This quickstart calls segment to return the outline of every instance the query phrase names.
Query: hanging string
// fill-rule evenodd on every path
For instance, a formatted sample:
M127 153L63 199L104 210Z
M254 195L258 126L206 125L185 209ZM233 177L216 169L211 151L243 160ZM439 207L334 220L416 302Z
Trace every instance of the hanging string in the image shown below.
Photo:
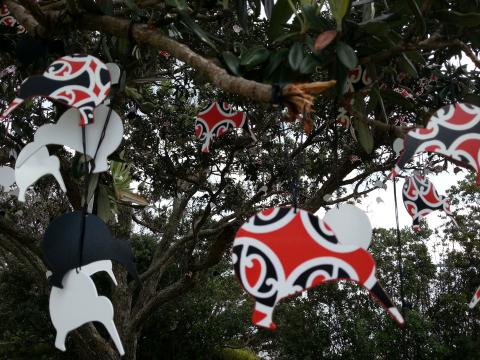
M339 145L338 132L336 120L333 124L334 140L333 138L334 156L334 164L333 168L334 174L334 178L336 186L336 195L337 201L340 197L340 188L338 178L338 159ZM336 203L337 210L339 206L338 200Z
M81 227L80 231L79 254L79 264L77 270L77 274L81 268L83 261L83 257L85 237L85 231L86 219L88 211L88 199L90 183L95 167L96 158L99 150L104 140L111 116L117 93L115 91L111 98L107 115L93 158L90 161L90 165L87 159L86 144L86 132L85 127L90 125L86 125L82 126L82 144L84 156L85 181L84 184L84 200L80 225ZM129 54L131 53L133 47L131 44L125 51L122 59L119 80L119 86L121 84ZM133 43L133 38L132 34L133 22L130 22L128 33L131 43Z
M396 178L393 179L394 197L395 214L396 222L396 226L397 248L397 255L399 275L400 285L400 294L402 309L403 310L405 304L404 297L404 290L403 273L402 252L401 235L399 223L398 207L397 198L397 193Z
M405 310L404 287L403 260L402 259L402 250L401 235L399 223L398 207L397 198L396 178L393 178L394 198L395 211L396 225L397 249L398 270L399 274L399 288L401 304L401 313L404 318L405 316ZM402 335L402 359L408 359L408 353L406 337L406 333L403 328Z

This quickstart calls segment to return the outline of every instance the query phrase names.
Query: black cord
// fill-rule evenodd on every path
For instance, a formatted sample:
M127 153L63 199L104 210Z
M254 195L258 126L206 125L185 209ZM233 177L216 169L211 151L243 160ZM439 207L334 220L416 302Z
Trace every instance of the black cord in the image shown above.
M98 152L104 140L113 109L113 106L117 93L115 92L112 97L107 115L93 158L90 163L90 170L88 166L86 147L86 134L85 125L82 126L82 144L84 156L85 175L84 196L85 196L82 210L80 234L79 265L77 269L77 274L81 267L83 262L83 258L85 235L85 231L86 219L88 211L88 192L92 175L95 169L95 163ZM132 46L130 46L125 53L122 60L122 65L119 78L119 83L120 83L124 74L127 59L131 51ZM129 38L133 40L132 32L133 22L131 22L128 30Z
M398 209L397 196L396 182L396 178L393 178L394 197L396 224L397 248L398 269L399 273L400 286L401 312L402 316L405 317L405 311L404 286L404 275L403 271L402 250L401 235L399 223ZM408 359L408 353L405 328L402 332L402 359Z

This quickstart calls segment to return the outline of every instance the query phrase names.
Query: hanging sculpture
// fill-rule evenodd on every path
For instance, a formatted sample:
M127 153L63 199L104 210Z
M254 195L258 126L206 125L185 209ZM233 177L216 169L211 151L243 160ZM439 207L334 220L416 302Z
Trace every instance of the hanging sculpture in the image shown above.
M18 201L24 202L26 190L38 180L45 175L50 174L54 176L63 191L66 192L66 187L60 172L60 162L57 156L50 156L46 147L44 146L37 147L34 143L29 143L23 148L18 157L15 167L15 180L19 189Z
M420 220L432 212L438 210L442 210L453 219L453 214L450 208L450 200L446 197L438 194L432 182L427 178L419 174L414 174L414 175L406 179L403 188L403 201L407 211L413 219L413 229L416 231L420 231Z
M123 124L119 115L112 109L102 104L94 110L95 122L86 126L84 130L87 141L85 145L86 154L93 159L95 156L95 166L92 173L104 172L108 170L108 166L107 157L117 149L123 138ZM38 128L34 136L34 142L27 145L36 148L43 147L50 144L63 145L75 150L83 154L82 133L83 129L77 125L81 114L75 109L68 109L60 118L56 124L45 124ZM17 166L22 166L23 162L28 159L17 158ZM104 132L109 135L98 145ZM108 124L106 125L108 117Z
M91 263L78 269L74 269L67 272L63 278L62 284L62 288L52 287L49 300L49 310L52 323L56 330L55 346L60 350L66 351L65 343L66 337L69 332L89 322L98 322L102 323L112 339L117 348L118 352L123 356L125 354L123 346L114 322L114 314L113 305L107 297L103 296L99 296L95 284L91 278L92 275L100 271L105 271L117 286L117 282L112 270L112 265L111 261L105 260ZM47 276L52 274L47 272Z
M257 141L249 126L246 114L247 113L234 111L229 104L214 102L197 115L195 121L195 135L203 142L202 147L202 152L209 152L209 148L212 140L225 134L230 129L237 128L241 128L249 133L253 141Z
M478 287L475 292L469 304L469 306L472 310L475 307L480 300L480 287Z
M477 185L480 185L480 108L474 105L463 103L458 103L450 105L444 106L433 114L428 123L426 128L419 128L409 131L406 137L404 145L404 150L390 176L391 177L396 177L409 160L416 154L421 152L438 153L469 165L477 171Z
M356 91L358 91L369 85L373 82L372 78L368 76L366 67L365 69L362 65L358 65L358 66L348 72L347 77L346 83L344 91L344 95L350 96ZM346 108L342 106L338 108L338 113L336 118L336 122L341 125L347 128L351 128L351 121ZM353 104L354 99L350 99L350 103Z
M132 250L128 242L123 240L114 239L107 225L98 217L92 214L86 214L84 226L84 241L82 245L81 236L79 232L81 228L83 215L81 211L77 211L63 215L52 222L47 228L44 239L41 245L43 252L46 265L52 272L50 279L51 284L62 289L62 280L65 274L70 270L101 260L113 260L124 266L131 276L138 280L138 276L136 270Z
M18 22L11 14L6 4L1 4L0 7L0 25L10 28L12 28L17 34L21 34L26 32L26 29L21 25Z
M60 102L79 110L81 115L80 120L80 125L85 125L93 122L93 113L95 108L104 101L110 92L111 86L111 77L107 66L97 58L90 55L80 55L75 55L62 57L53 62L43 74L29 77L21 84L18 96L9 105L0 118L0 120L5 120L10 113L28 98L36 96L43 96Z
M256 300L252 320L255 325L273 329L277 328L272 319L274 307L282 299L330 281L353 280L368 289L388 311L392 318L400 324L405 323L402 316L376 279L376 266L373 258L367 250L371 240L372 230L367 215L352 205L344 205L337 209L330 210L323 221L316 216L304 210L288 208L273 208L267 209L250 218L238 231L234 240L232 257L236 274L245 290Z

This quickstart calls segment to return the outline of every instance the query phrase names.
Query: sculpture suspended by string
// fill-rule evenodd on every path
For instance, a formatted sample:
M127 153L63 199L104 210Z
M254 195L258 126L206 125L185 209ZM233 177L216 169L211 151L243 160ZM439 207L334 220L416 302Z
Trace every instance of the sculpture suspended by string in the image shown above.
M345 86L344 91L344 95L350 96L356 91L358 91L371 84L373 80L368 76L366 67L365 69L362 65L358 65L358 66L348 72ZM338 108L338 113L336 118L336 122L341 125L347 128L351 128L351 122L350 117L346 108L342 106ZM349 103L353 104L354 99L351 99Z
M21 84L18 96L9 105L0 118L0 120L5 120L14 109L27 99L36 96L43 96L79 110L81 115L80 121L80 125L84 125L93 122L93 113L95 108L104 101L110 92L111 86L111 79L109 71L106 65L98 59L90 55L76 55L62 57L53 62L43 74L29 77Z
M83 266L80 270L74 269L69 271L64 275L61 288L53 286L51 290L49 301L49 309L51 320L56 330L55 346L62 351L66 350L65 343L66 337L69 332L89 322L95 321L102 323L112 339L117 348L118 352L123 356L125 352L113 319L114 315L113 305L107 297L103 296L99 296L95 284L90 276L98 272L103 271L107 272L116 286L117 282L112 270L112 265L111 261L105 260L96 262ZM47 275L51 275L50 271Z
M353 280L369 290L387 310L393 319L402 325L404 321L402 316L378 282L375 275L376 267L374 259L367 250L371 240L372 230L367 215L352 205L344 205L337 209L330 210L323 220L304 210L288 208L273 208L267 209L250 218L238 231L234 240L232 257L236 274L245 290L256 300L252 320L255 325L273 329L277 328L272 319L273 309L281 299L301 292L330 281Z
M94 173L104 172L108 170L108 166L107 157L117 149L123 138L123 124L119 115L113 110L102 104L97 107L94 111L95 122L85 127L86 145L86 153L93 159L96 153ZM39 127L34 136L34 142L27 145L33 148L39 148L49 144L63 145L75 150L83 154L82 133L82 128L77 125L80 118L80 113L75 109L68 109L60 118L56 124L47 124ZM108 115L110 115L108 123L105 129L105 137L98 148L97 147L100 141ZM23 162L28 158L17 158L17 166L23 166Z
M213 102L204 110L197 115L195 121L195 135L203 142L202 147L202 152L209 152L209 148L212 140L225 134L230 129L237 128L241 128L249 133L253 141L256 141L256 138L249 126L247 118L245 113L234 111L228 103L223 103Z
M480 300L480 287L478 287L475 292L469 304L469 306L472 310L475 307Z
M0 7L0 25L13 29L17 34L21 34L26 32L26 29L21 25L18 22L11 14L6 4L1 4Z
M50 156L46 147L44 146L37 147L35 143L29 143L23 148L18 157L15 167L15 180L19 189L18 201L24 202L26 190L38 180L45 175L50 174L54 176L63 191L66 192L66 187L60 172L60 160L55 156Z
M45 263L52 272L50 279L52 285L57 287L62 288L62 280L65 274L70 270L101 260L112 260L117 262L124 266L131 276L138 280L132 249L127 241L114 239L107 225L98 217L92 214L87 214L85 220L85 230L83 247L82 247L80 234L82 218L82 211L77 211L63 215L52 222L47 229L41 246L43 251Z
M480 108L476 106L464 103L458 103L450 105L444 106L433 114L428 123L426 128L419 128L409 131L406 137L404 145L404 150L390 176L391 177L396 177L409 160L416 154L422 152L438 153L471 166L477 173L477 185L480 185Z
M418 173L406 179L402 192L404 205L410 215L413 219L413 224L412 226L415 231L420 231L420 220L432 212L438 210L442 210L453 219L453 214L450 208L450 201L447 197L439 195L432 182L427 178Z
M8 192L10 191L10 187L15 183L15 171L13 168L6 166L0 166L0 191L4 192Z

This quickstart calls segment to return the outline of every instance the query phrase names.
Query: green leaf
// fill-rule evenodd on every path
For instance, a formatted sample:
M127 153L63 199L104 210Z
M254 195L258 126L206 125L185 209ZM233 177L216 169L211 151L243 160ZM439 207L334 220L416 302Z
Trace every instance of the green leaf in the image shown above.
M247 0L236 0L236 9L238 20L241 26L244 30L246 32L248 32L248 17L247 4Z
M399 60L400 61L400 65L404 71L414 78L418 78L418 73L414 65L407 55L404 53L402 53L402 55Z
M231 52L226 51L222 53L222 57L224 61L231 73L237 76L241 76L240 67L240 62L237 56L236 56Z
M276 38L282 34L283 30L283 26L290 18L293 14L293 10L290 5L289 0L278 0L275 4L272 11L272 16L270 22L270 26L268 30L268 35L271 40Z
M143 113L148 114L152 113L155 109L156 107L154 106L156 105L151 102L145 102L141 104L140 105L140 109Z
M384 120L385 123L389 123L388 118L384 104L383 99L378 88L373 86L371 94L372 95L374 99L375 98L378 105L380 105L381 110Z
M342 20L349 8L350 4L350 0L328 0L330 7L330 9L336 21L337 25L337 30L341 32L342 26Z
M356 130L357 138L361 146L365 151L365 152L369 154L372 153L374 146L374 141L372 133L369 126L364 122L360 120L355 118L353 122L355 130Z
M124 91L127 96L135 100L136 101L138 101L142 99L142 95L137 91L137 89L131 87L125 86L125 87Z
M270 54L270 53L266 48L257 46L249 49L245 51L242 55L240 59L240 65L249 67L253 67L262 63L267 60Z
M425 20L416 0L407 0L408 5L415 16L416 20L417 33L420 35L424 35L426 31L426 25Z
M342 41L338 41L336 49L338 58L339 58L342 63L346 68L351 70L352 69L356 67L358 63L358 59L354 50L354 49L347 44Z
M299 71L302 62L304 57L303 49L303 45L301 43L297 42L298 43L294 43L290 49L288 56L288 60L291 68L295 71Z
M315 69L317 65L319 65L318 61L311 55L307 55L302 61L299 71L303 74L311 74Z
M450 24L454 24L460 27L475 27L480 26L480 13L464 13L442 9L434 13L434 17L443 22Z
M398 93L392 90L388 90L386 89L381 91L381 94L383 98L387 103L391 103L399 106L408 110L413 111L415 110L415 104Z
M99 174L93 174L90 178L87 195L87 204L88 204L94 195L98 184ZM82 199L82 205L84 205L85 198L83 196Z
M106 186L105 186L101 184L99 187L98 195L96 200L97 208L97 214L103 221L107 223L112 217L112 214L108 192Z
M270 55L269 62L265 69L265 75L268 79L272 74L280 65L286 58L288 50L286 49L282 49Z
M211 39L208 33L204 30L193 20L187 15L183 12L180 12L182 19L183 23L197 35L200 39L211 47L215 50L218 51L215 45Z
M187 9L187 7L185 1L186 0L166 0L165 2L168 6L177 8L178 10L183 11Z

